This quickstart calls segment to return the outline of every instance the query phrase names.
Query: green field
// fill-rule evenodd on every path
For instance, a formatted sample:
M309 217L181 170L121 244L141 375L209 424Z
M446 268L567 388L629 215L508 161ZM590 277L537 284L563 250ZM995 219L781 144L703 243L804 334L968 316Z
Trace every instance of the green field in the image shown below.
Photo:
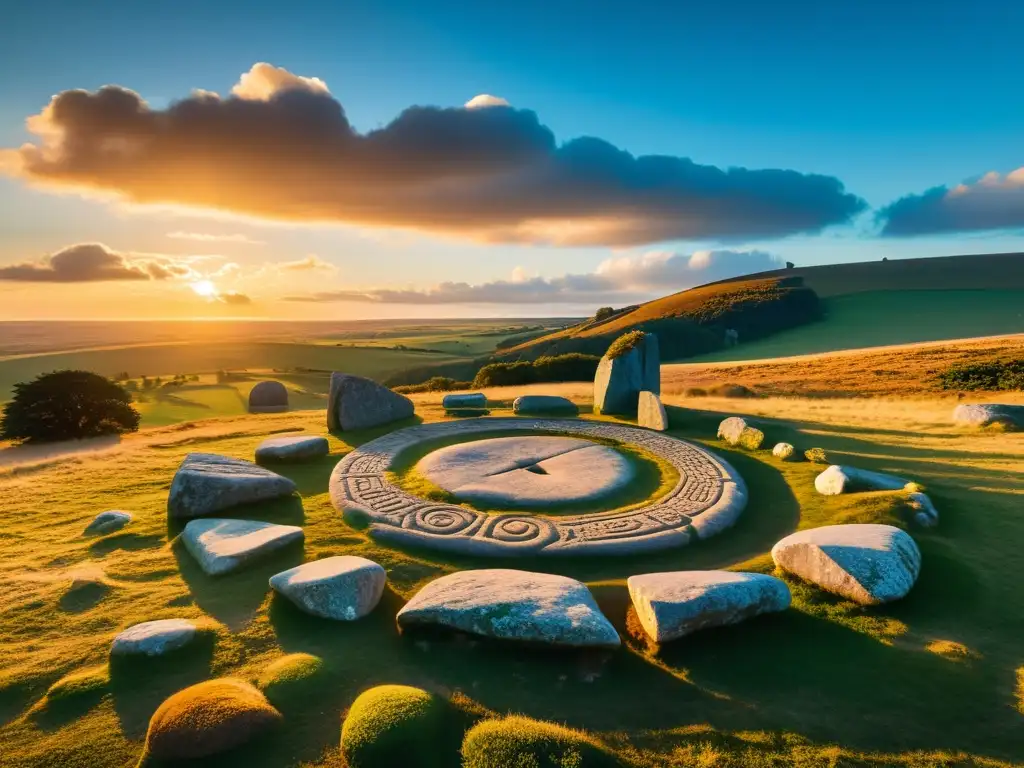
M624 768L941 767L1019 765L1024 755L1024 608L1020 521L1024 435L962 432L948 424L948 401L910 407L904 402L762 400L732 401L731 408L757 408L769 437L827 449L834 461L900 474L925 484L942 515L937 530L909 529L923 552L923 572L908 598L885 607L861 608L786 576L795 597L790 611L728 628L705 631L657 649L628 636L625 578L638 572L719 567L771 572L771 544L794 529L841 522L885 522L905 526L898 494L817 495L812 484L820 465L778 462L769 451L742 452L712 439L723 413L693 398L673 413L673 434L705 444L743 473L751 501L736 527L710 541L662 553L622 558L507 560L461 557L389 547L348 526L327 497L328 478L339 457L370 435L331 436L331 457L282 470L297 482L303 499L248 507L237 516L303 525L306 545L223 578L206 577L183 549L166 517L167 488L176 466L189 450L248 457L265 436L292 428L323 434L322 411L245 417L127 438L113 453L13 469L0 478L0 507L5 514L0 600L0 752L4 768L121 768L138 760L149 717L165 697L188 684L223 675L259 681L271 663L292 652L318 655L324 664L282 708L284 723L246 747L198 765L263 768L343 768L337 744L344 715L360 691L385 682L420 686L456 702L475 718L514 712L586 730L612 750ZM448 635L398 634L394 614L420 587L446 573L477 567L513 567L561 573L585 580L626 643L614 652L548 652ZM389 588L373 615L354 623L318 620L301 613L268 591L267 577L298 562L342 554L367 556L387 568ZM165 661L109 666L108 653L113 634L138 621L181 616L214 622L210 640ZM90 540L80 533L94 514L109 507L131 510L137 518L125 531ZM440 407L419 398L418 414L427 422L441 418ZM440 768L458 768L459 756L435 745Z
M733 348L686 359L686 363L762 359L897 344L1018 333L1024 333L1024 290L945 290L941 291L892 291L859 293L823 299L827 315L824 320L779 333L767 338L740 344Z

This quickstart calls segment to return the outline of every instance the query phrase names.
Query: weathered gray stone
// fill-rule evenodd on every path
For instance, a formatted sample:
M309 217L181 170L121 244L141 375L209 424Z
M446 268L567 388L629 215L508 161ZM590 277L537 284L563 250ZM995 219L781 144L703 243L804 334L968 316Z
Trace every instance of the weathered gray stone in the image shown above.
M897 490L903 489L907 484L907 480L896 476L840 465L832 465L818 475L815 481L815 487L822 495L836 495L853 492Z
M334 372L331 377L327 416L328 428L333 431L357 430L370 428L409 418L414 415L414 404L410 399L367 378Z
M304 533L301 527L244 520L210 518L190 521L180 536L186 548L207 574L218 575L234 571L250 562L303 539Z
M597 413L618 414L631 414L637 411L640 391L647 391L660 395L660 361L657 336L646 332L640 341L626 353L616 356L606 353L599 363L594 382L594 408ZM614 352L614 343L609 352Z
M587 587L578 581L563 576L506 569L485 569L457 572L433 581L420 590L397 614L398 626L439 625L486 637L576 647L618 647L620 639L615 629L601 612Z
M744 447L750 450L756 450L760 448L765 438L764 432L748 425L746 421L739 417L729 417L722 421L718 430L717 436L731 445Z
M134 655L159 656L183 647L191 642L197 635L197 627L193 622L185 619L165 619L145 622L131 626L118 634L112 643L111 655Z
M681 571L640 575L627 578L627 585L636 614L645 631L657 642L666 642L702 629L733 624L763 613L782 611L789 607L791 599L789 588L783 581L769 575L723 571Z
M288 392L284 385L277 381L264 381L257 383L250 391L248 405L250 413L271 413L288 411Z
M296 492L297 488L294 482L248 461L213 454L191 453L185 457L172 480L168 500L168 513L173 518L192 518L215 513L235 506L288 496Z
M785 442L780 442L775 445L772 452L775 457L785 461L791 460L795 453L795 449L793 445Z
M294 436L270 438L260 443L255 452L256 462L261 463L300 461L322 457L328 455L330 450L328 440L323 436L300 435Z
M914 518L915 522L923 527L933 527L937 525L939 521L939 514L930 498L923 492L916 491L908 494L908 504L914 512Z
M448 394L442 399L442 404L445 409L481 409L487 407L487 402L486 395L482 393L467 393L463 394Z
M367 526L373 538L403 546L424 547L476 556L530 556L629 555L683 546L697 537L705 539L726 529L736 521L747 503L744 480L726 462L700 447L662 433L608 421L594 420L514 417L438 422L408 427L369 441L345 456L336 466L330 480L331 501L352 525ZM640 446L671 465L680 475L674 489L646 504L622 510L578 515L547 515L537 512L490 514L459 505L422 499L393 484L389 471L404 452L431 440L465 439L501 430L566 434Z
M84 532L85 535L105 535L119 530L128 524L132 520L132 516L130 512L119 510L108 510L97 515L86 528Z
M657 394L646 390L640 392L638 402L638 412L637 421L639 426L658 431L666 431L669 426L667 414L665 408Z
M963 426L982 427L997 425L1012 429L1024 429L1024 405L1016 405L988 403L990 404L960 404L953 410L953 420L955 424Z
M335 556L303 564L275 575L269 581L271 587L302 610L316 616L338 620L356 620L370 613L379 602L385 586L386 576L384 568L370 560L355 556Z
M556 436L526 436L488 439L447 446L429 454L417 464L416 470L428 480L470 502L520 508L529 508L596 500L626 486L635 476L634 466L613 448L581 439Z
M557 415L578 415L578 407L568 399L560 396L540 395L524 395L515 399L513 403L513 410L514 414Z
M797 532L779 541L772 549L772 557L777 566L824 589L865 605L885 603L901 598L909 592L920 572L921 556L916 543L906 532L892 526L873 524L847 524L821 527Z

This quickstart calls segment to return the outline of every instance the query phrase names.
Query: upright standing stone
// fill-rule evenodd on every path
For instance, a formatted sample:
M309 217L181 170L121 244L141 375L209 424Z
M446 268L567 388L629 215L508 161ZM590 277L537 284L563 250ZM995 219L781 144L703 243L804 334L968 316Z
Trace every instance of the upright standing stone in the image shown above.
M637 412L640 391L649 391L656 395L660 394L660 361L657 338L654 334L634 331L621 337L614 342L599 363L594 382L594 407L598 413L625 414Z
M660 431L668 430L668 420L665 408L657 394L649 391L643 391L639 393L638 412L638 426Z
M329 431L341 431L365 429L408 418L414 415L414 404L410 399L366 378L334 372L331 379L327 418Z
M276 381L263 381L256 384L250 392L248 404L250 413L271 413L288 411L288 393L284 385Z

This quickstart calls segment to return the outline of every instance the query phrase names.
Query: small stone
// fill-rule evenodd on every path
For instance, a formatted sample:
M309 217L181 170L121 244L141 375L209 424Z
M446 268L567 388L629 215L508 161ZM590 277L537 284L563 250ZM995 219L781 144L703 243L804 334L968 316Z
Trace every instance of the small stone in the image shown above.
M414 404L410 399L367 378L334 372L331 377L327 416L328 429L332 431L342 431L366 429L409 418L414 415Z
M539 395L524 395L515 399L513 403L513 410L514 414L529 415L578 415L578 407L568 399L559 396Z
M638 402L638 414L637 421L639 426L658 431L666 431L669 425L666 410L658 395L649 391L640 391Z
M132 655L161 656L189 644L196 636L198 630L194 622L184 619L164 619L140 623L125 629L116 636L111 647L111 655Z
M297 488L294 482L248 461L208 453L190 453L184 459L172 480L168 500L168 513L171 518L193 518L218 512L235 506L289 496L296 492Z
M772 452L775 457L783 461L788 461L794 456L795 452L794 446L785 442L780 442L775 445Z
M84 530L84 535L105 535L119 530L127 525L132 519L132 514L128 512L120 510L108 510L97 515Z
M487 405L487 399L484 393L465 393L463 394L449 394L445 396L442 401L442 405L446 410L469 409L484 409Z
M729 417L722 421L719 427L717 436L731 445L743 447L749 450L758 450L766 437L762 431L748 425L746 421L739 417Z
M284 385L277 381L263 381L256 384L250 391L248 403L249 413L273 413L288 411L288 392Z
M335 556L307 563L277 574L270 578L270 586L302 610L313 615L330 619L351 621L361 618L371 612L379 602L385 586L386 574L384 568L372 561L358 556Z
M1011 429L1019 429L1024 428L1024 405L1015 405L991 403L987 404L960 404L953 410L953 422L958 425L976 427L986 427L992 425L997 425Z
M845 493L868 491L884 491L901 490L907 485L907 480L891 475L839 465L832 465L816 477L815 487L822 495L839 495Z
M824 449L815 447L804 452L804 456L807 461L811 463L824 464L829 463L828 456Z
M260 443L255 452L256 463L264 463L300 461L322 457L328 455L330 450L328 440L323 436L295 436L270 438Z
M777 566L824 589L864 605L885 603L904 597L909 591L920 573L921 555L915 542L906 532L892 526L873 524L846 524L821 527L797 532L779 541L772 549L772 557Z
M422 589L398 612L397 619L399 626L405 628L418 625L439 625L484 637L575 647L617 647L621 644L617 632L600 611L589 590L584 584L565 576L504 569L483 569L457 572L431 582Z
M303 539L304 533L301 527L244 520L211 518L189 521L181 535L186 548L208 575L219 575L233 571L252 561Z
M782 611L789 607L791 598L788 586L781 580L769 575L723 571L681 571L634 576L627 579L627 586L638 618L648 635L657 642L666 642L702 629L733 624L764 613Z
M247 682L232 678L221 678L203 682L178 691L163 702L151 717L146 737L144 759L163 761L189 760L219 754L244 744L280 722L283 718L259 690Z
M908 504L915 513L914 518L917 523L923 527L931 528L937 525L939 521L939 514L930 498L923 492L915 491L908 494Z

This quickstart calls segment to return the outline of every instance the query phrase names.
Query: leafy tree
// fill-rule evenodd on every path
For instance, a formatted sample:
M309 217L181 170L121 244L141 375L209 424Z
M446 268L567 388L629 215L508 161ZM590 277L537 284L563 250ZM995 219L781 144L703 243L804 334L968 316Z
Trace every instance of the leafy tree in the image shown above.
M594 316L594 321L601 321L606 319L614 315L615 311L613 307L600 307L596 312Z
M33 443L85 438L138 430L140 415L131 405L131 395L120 385L89 371L63 370L42 375L29 382L18 383L14 387L14 398L7 404L0 422L0 439L24 441Z

